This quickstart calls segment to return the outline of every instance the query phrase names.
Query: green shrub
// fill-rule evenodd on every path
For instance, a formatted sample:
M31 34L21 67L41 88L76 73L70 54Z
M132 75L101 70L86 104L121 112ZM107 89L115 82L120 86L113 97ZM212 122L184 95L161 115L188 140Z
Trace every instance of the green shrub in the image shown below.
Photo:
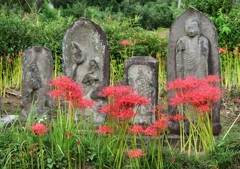
M132 42L133 42L134 49L132 53L130 53L134 56L151 56L156 57L157 52L158 53L162 53L166 54L167 46L167 39L163 39L159 38L158 33L154 31L149 31L145 30L142 28L137 26L138 20L139 22L139 17L135 17L134 19L125 18L124 21L111 20L111 19L106 21L102 23L102 26L106 33L109 41L110 50L111 52L112 58L117 58L121 57L121 53L123 53L124 47L119 43L123 40L128 40Z
M238 169L238 168L240 165L240 135L238 131L234 132L232 132L227 136L225 140L219 140L217 144L216 145L215 151L209 154L206 158L212 159L210 160L212 161L208 161L209 165L210 166L216 166L219 168L234 169Z
M217 29L218 34L219 38L219 46L224 47L227 45L230 50L233 50L239 44L240 40L240 33L239 29L240 25L240 8L235 8L237 9L233 9L229 14L229 15L224 14L221 12L219 12L217 18L211 17L211 19L214 23Z
M53 9L49 9L46 5L42 11L45 13L38 14L34 13L30 14L22 14L10 12L11 13L5 13L1 9L0 22L0 45L1 47L0 56L5 56L9 53L13 53L18 54L19 51L24 49L29 46L34 45L39 45L48 47L52 51L54 56L57 55L61 55L62 51L62 41L64 33L68 27L73 21L73 17L64 18L60 15L59 11Z
M184 8L187 8L188 6L192 6L196 8L202 12L211 16L217 17L219 11L221 11L226 14L230 12L233 6L234 7L236 4L236 0L211 0L207 1L191 0L184 0L183 4Z
M152 2L148 2L144 5L138 4L140 3L130 5L129 7L125 9L127 15L133 16L138 15L142 17L142 18L140 21L141 27L145 28L146 29L156 29L160 27L170 27L171 24L173 20L173 12L171 8L165 3Z

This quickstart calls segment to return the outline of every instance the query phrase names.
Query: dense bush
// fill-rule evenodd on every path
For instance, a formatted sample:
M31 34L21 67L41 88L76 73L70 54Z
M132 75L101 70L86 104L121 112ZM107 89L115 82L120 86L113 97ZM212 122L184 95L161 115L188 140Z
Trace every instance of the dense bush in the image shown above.
M124 48L120 43L123 40L127 40L131 42L130 46L134 46L129 55L140 56L151 56L155 57L157 53L161 53L166 54L167 44L167 40L163 38L164 39L160 39L157 32L153 32L147 31L142 28L135 26L138 22L139 18L137 16L135 19L131 19L120 22L112 20L108 20L108 21L103 23L102 26L106 32L106 33L108 37L110 49L112 57L113 58L120 58Z
M228 15L221 12L219 12L217 18L211 17L211 19L214 23L217 29L218 34L219 38L219 46L224 47L227 45L230 50L232 50L239 44L240 40L240 29L239 31L240 23L240 8L236 8L232 10Z
M184 4L185 8L189 6L192 6L196 8L204 13L214 17L216 17L218 16L218 12L221 11L223 13L228 14L232 9L236 3L236 0L211 0L207 1L191 0L184 0Z
M4 56L10 53L17 53L22 50L29 46L34 45L40 45L48 47L54 54L61 54L61 45L64 32L73 21L72 17L64 18L62 17L56 12L54 10L45 8L45 13L41 15L34 13L30 14L22 13L18 13L16 14L13 12L8 13L7 11L2 8L0 18L0 45L1 47L0 56Z
M171 24L173 20L173 12L169 5L165 3L151 2L145 3L147 4L142 5L139 3L134 4L130 5L129 6L124 8L126 15L133 17L136 15L141 16L142 18L140 21L141 27L145 28L146 29L156 29L160 27L170 27Z

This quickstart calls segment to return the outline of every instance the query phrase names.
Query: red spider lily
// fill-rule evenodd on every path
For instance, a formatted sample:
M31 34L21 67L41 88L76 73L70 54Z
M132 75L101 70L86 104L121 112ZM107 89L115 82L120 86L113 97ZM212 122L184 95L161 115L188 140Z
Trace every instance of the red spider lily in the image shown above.
M69 139L72 137L72 133L65 133L66 138Z
M165 121L155 121L152 126L153 127L157 129L160 134L164 129L168 128L167 127L167 122Z
M130 41L126 40L123 40L119 43L123 46L125 46L130 45Z
M110 96L119 97L130 94L130 93L134 93L135 91L136 90L128 86L109 86L105 88L104 88L102 92L102 96L105 97Z
M161 113L157 114L157 118L158 120L163 121L166 123L168 122L169 118L169 117L164 114L159 114Z
M110 133L113 133L113 130L108 126L102 126L97 130L96 131L96 132L101 133L105 134L103 135L105 136Z
M101 107L101 112L122 120L131 119L129 118L135 117L138 113L134 111L134 109L135 107L148 104L149 102L146 98L136 94L134 89L127 86L107 86L103 91L102 96L105 97L110 97L112 102L107 105Z
M221 81L222 80L218 78L218 77L214 75L210 75L206 77L206 79L209 83L213 83L211 84L217 83Z
M195 77L187 76L186 79L183 79L179 78L174 81L175 82L170 82L168 90L182 90L180 91L186 90L190 90L196 88L198 86L198 82L196 78Z
M168 90L175 90L176 92L175 96L172 100L172 105L176 106L180 104L185 105L190 105L194 107L198 112L207 112L212 110L214 102L218 100L222 97L222 93L219 87L218 86L214 86L213 83L216 83L220 81L216 76L211 75L203 79L196 80L195 78L188 77L184 80L180 79L175 79L177 80L171 83L170 84ZM191 83L192 80L192 85Z
M176 114L176 115L170 117L171 120L178 121L183 121L185 119L184 115L180 114Z
M87 99L84 99L81 87L75 82L74 82L70 79L67 77L60 77L62 78L58 78L51 81L50 84L54 89L50 93L49 95L54 98L57 99L62 99L69 102L73 104L73 106L80 108L92 107L93 106L93 102Z
M136 150L132 150L128 152L127 151L127 155L131 158L136 158L140 159L141 157L146 155L146 153L142 153L144 152L140 149L134 149Z
M134 125L130 130L129 128L129 132L134 133L132 134L137 135L144 132L144 130L142 126L140 125Z
M41 136L47 133L48 131L48 127L45 125L41 123L35 123L37 124L33 124L31 128L31 129L33 133L38 135Z
M120 119L121 120L125 120L130 119L136 116L138 113L136 113L132 110L124 110L126 109L118 111L117 115L115 115L115 117Z
M157 129L153 126L148 126L143 132L144 135L149 136L156 137L158 134Z
M223 48L219 48L219 53L225 53L226 51L227 50Z
M153 113L158 112L160 112L163 108L163 106L161 105L157 105L157 107L156 105L152 111Z

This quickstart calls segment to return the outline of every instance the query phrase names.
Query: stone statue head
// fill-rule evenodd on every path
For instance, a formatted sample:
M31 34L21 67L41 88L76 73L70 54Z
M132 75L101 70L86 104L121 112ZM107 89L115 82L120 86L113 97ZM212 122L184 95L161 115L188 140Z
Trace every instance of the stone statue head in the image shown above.
M196 18L192 17L191 17L187 19L185 23L185 30L187 34L187 36L192 37L193 37L199 34L200 33L199 24Z

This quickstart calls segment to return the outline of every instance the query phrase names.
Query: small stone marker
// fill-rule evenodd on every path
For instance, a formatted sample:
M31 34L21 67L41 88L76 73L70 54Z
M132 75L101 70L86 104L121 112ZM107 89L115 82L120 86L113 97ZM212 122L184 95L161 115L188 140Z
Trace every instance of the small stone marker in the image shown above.
M103 123L105 119L105 115L99 113L98 109L102 104L107 104L107 100L103 98L98 94L101 89L109 85L110 75L110 64L109 60L110 58L106 36L104 32L100 26L93 22L89 20L84 18L80 18L72 24L66 32L64 36L63 43L63 64L64 74L69 77L83 87L84 91L84 97L88 99L96 101L95 105L92 109L85 112L85 115L92 117L93 112L94 123L97 124Z
M154 122L155 120L155 115L152 111L157 104L158 94L158 61L155 59L151 57L147 56L133 56L124 62L124 75L125 85L131 86L132 87L136 89L137 93L141 95L141 96L145 96L149 99L151 100L151 104L146 106L142 106L138 109L139 113L135 118L135 123L140 124L150 124Z
M218 51L218 43L216 29L215 27L208 17L194 8L190 7L190 8L177 18L172 25L170 30L168 47L167 68L167 81L169 82L173 81L178 78L184 79L188 76L193 76L198 79L203 78L209 75L215 75L220 78L220 63ZM217 101L214 106L212 121L213 123L213 130L214 134L218 134L221 132L220 115L220 107L221 101ZM176 109L170 105L168 111L172 114L176 114ZM174 92L168 92L168 102L170 103ZM173 130L178 130L176 126L173 126ZM218 85L220 86L220 82Z
M37 116L41 116L46 113L46 114L50 113L52 103L50 98L47 93L51 91L51 86L47 84L50 82L52 78L53 64L53 60L51 51L47 48L39 46L32 46L24 50L22 60L22 104L23 110L22 108L21 114L25 117L27 117L30 112L39 115Z

